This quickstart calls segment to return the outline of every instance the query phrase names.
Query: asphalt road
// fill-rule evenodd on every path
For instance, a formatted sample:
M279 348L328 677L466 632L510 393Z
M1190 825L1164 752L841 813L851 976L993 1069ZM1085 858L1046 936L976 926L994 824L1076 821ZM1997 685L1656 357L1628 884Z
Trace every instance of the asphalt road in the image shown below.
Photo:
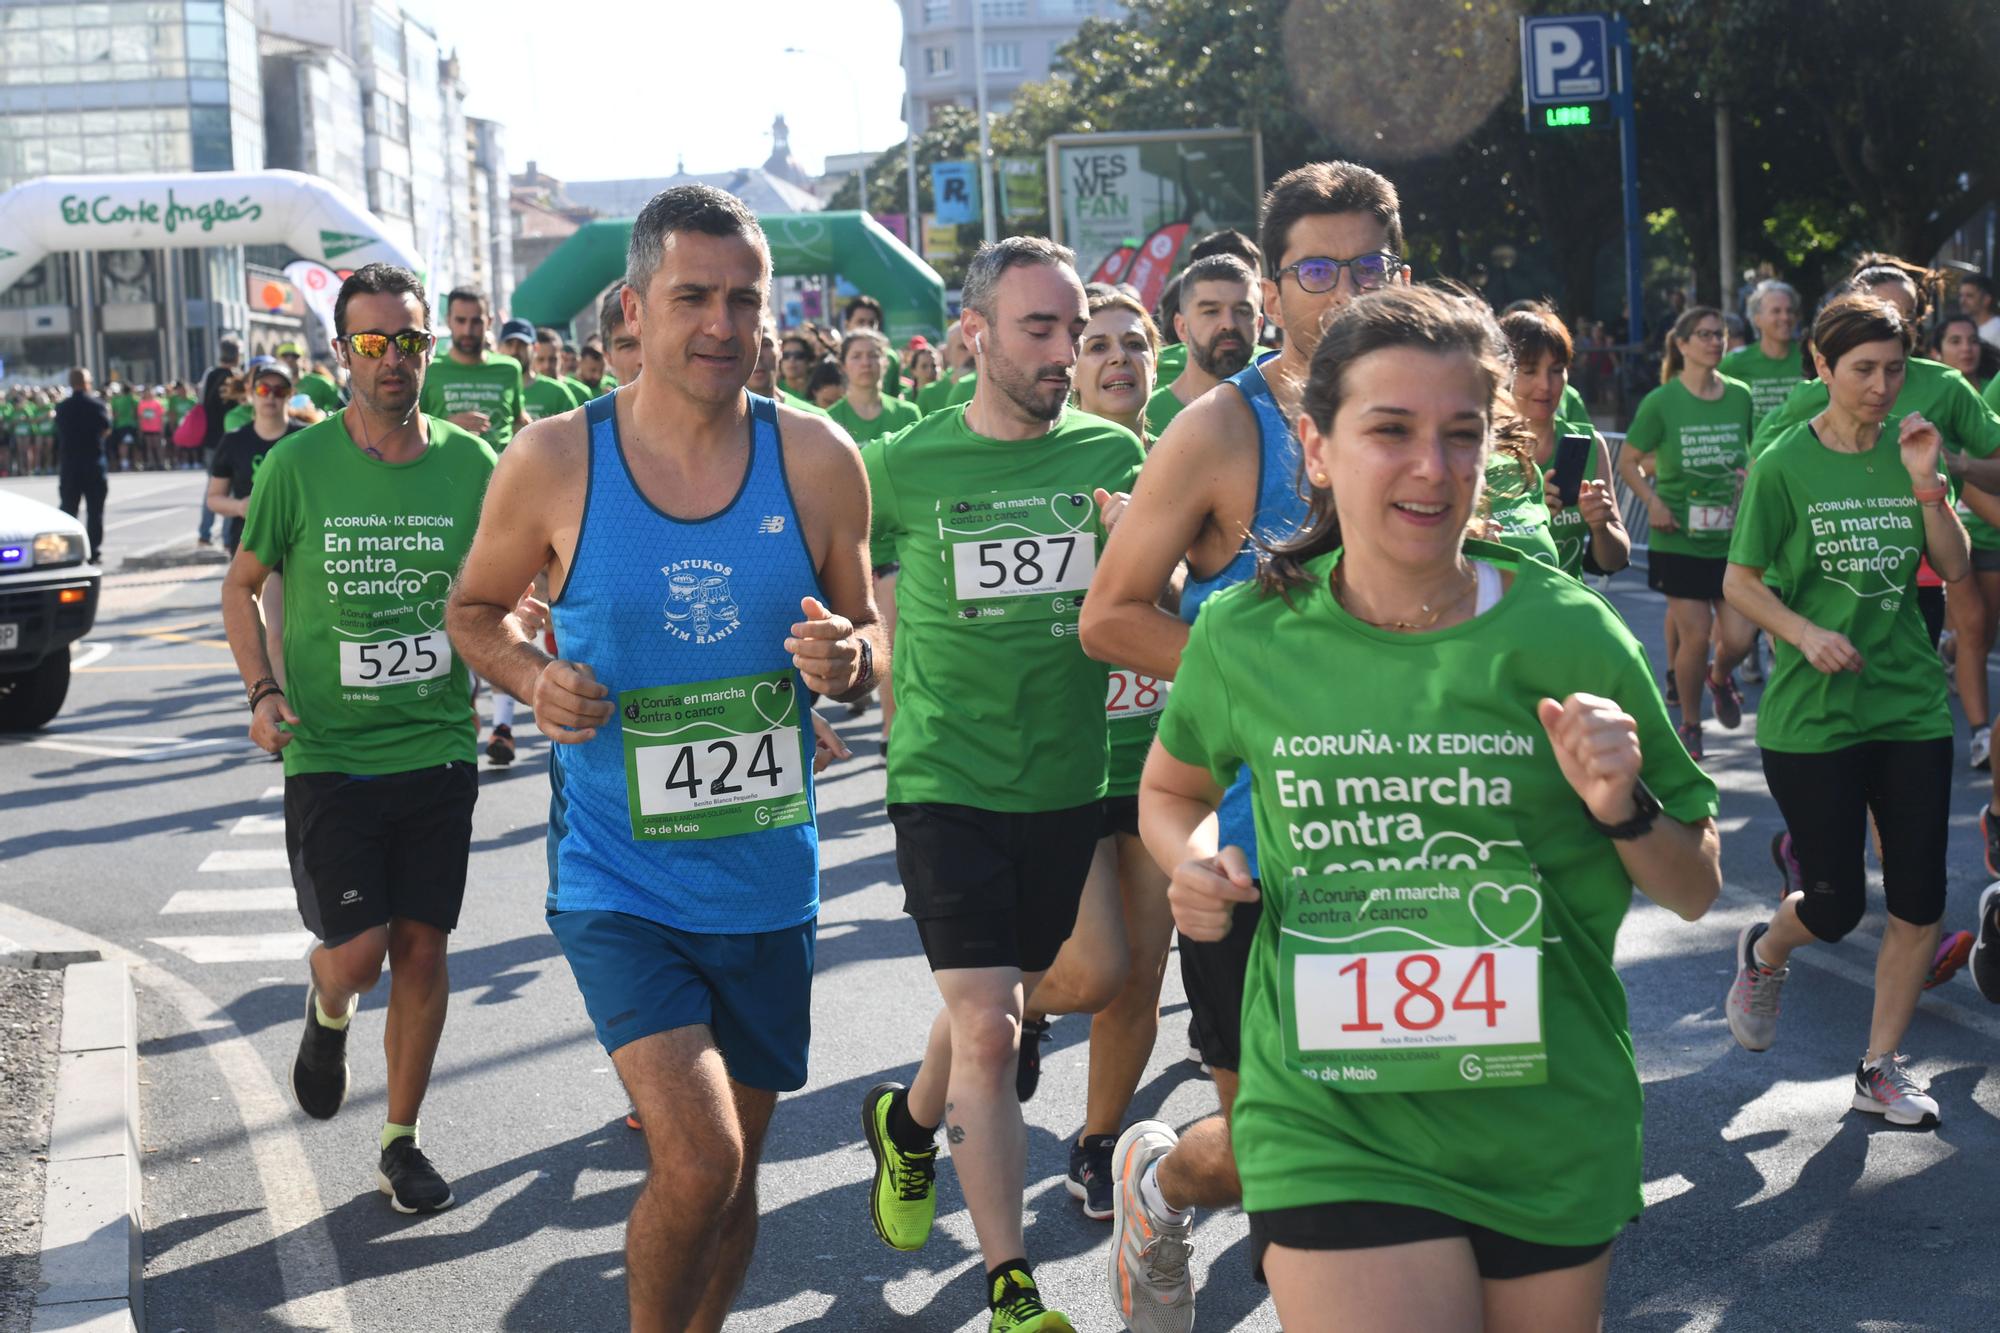
M152 1330L609 1330L623 1327L622 1223L643 1170L643 1145L621 1122L626 1103L542 917L546 747L529 724L514 768L483 773L464 921L452 944L453 1011L423 1122L425 1148L453 1180L459 1206L427 1219L395 1215L374 1188L375 1137L382 1117L381 993L364 1000L353 1045L354 1095L335 1122L305 1120L284 1090L303 1001L304 947L283 862L278 769L245 741L240 689L220 636L217 567L186 564L197 475L112 477L113 571L63 714L42 734L0 741L0 919L23 912L90 932L140 960L148 1322ZM1694 926L1640 902L1624 927L1619 950L1648 1101L1647 1211L1617 1246L1606 1323L1613 1330L1994 1328L2000 1203L1989 1166L2000 1154L2000 1082L1991 1071L2000 1019L1963 977L1926 999L1906 1046L1942 1103L1943 1129L1901 1132L1847 1110L1849 1075L1865 1043L1879 906L1848 941L1799 953L1778 1048L1758 1057L1735 1048L1720 1014L1735 932L1770 902L1775 882L1766 847L1777 822L1745 730L1709 733L1710 769L1724 786L1725 900ZM909 1078L936 1000L913 929L900 912L873 715L835 715L858 756L822 782L825 864L811 1085L779 1105L765 1159L761 1246L731 1328L984 1329L977 1255L952 1171L941 1171L940 1222L926 1250L907 1256L884 1249L869 1228L857 1098L878 1078ZM1109 1227L1084 1220L1061 1186L1066 1142L1082 1116L1086 1023L1057 1022L1030 1120L1029 1246L1046 1296L1088 1330L1118 1328L1101 1276ZM1249 1277L1244 1219L1224 1212L1198 1222L1199 1328L1276 1329L1275 1312ZM1133 1111L1185 1124L1213 1109L1212 1087L1182 1056L1183 996L1170 966L1162 1038ZM1966 771L1955 810L1948 926L1969 928L1982 875L1974 817L1986 778ZM1657 653L1661 603L1628 574L1614 597ZM52 500L53 480L0 483Z

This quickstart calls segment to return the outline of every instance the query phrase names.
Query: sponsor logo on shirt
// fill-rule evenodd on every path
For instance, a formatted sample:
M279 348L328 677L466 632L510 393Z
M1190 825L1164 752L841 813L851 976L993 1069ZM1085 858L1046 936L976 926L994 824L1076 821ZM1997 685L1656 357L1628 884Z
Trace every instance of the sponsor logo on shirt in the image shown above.
M773 534L780 533L784 530L786 521L784 514L767 515L762 518L757 529L760 534Z
M668 599L664 605L665 629L683 642L701 644L720 642L740 627L740 613L729 584L734 567L703 559L680 560L660 569L668 582Z

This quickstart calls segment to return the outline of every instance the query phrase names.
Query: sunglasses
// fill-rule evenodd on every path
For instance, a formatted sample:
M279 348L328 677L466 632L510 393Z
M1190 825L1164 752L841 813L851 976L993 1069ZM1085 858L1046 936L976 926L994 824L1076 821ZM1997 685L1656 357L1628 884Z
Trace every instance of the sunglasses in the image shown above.
M348 334L344 339L352 353L365 359L379 359L385 356L392 342L405 357L416 358L428 354L435 345L435 338L428 332L416 330L405 330L394 335L372 332Z
M1324 294L1336 290L1342 269L1349 270L1356 290L1364 292L1380 288L1405 267L1402 258L1392 252L1380 251L1345 260L1321 256L1304 258L1280 270L1276 277L1281 281L1286 273L1294 273L1302 291L1313 294Z
M782 353L781 360L809 361L813 359L811 353L800 350L787 350Z
M289 398L291 394L291 389L289 385L283 385L270 381L263 381L256 384L253 389L253 393L258 397L280 397Z

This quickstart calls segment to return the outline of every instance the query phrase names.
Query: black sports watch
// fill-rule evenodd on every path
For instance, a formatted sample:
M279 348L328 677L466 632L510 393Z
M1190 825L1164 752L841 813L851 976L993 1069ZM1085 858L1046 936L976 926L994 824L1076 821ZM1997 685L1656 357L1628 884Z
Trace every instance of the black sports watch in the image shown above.
M862 636L859 640L860 659L857 673L853 688L860 688L872 683L874 679L874 670L872 644L868 638Z
M1586 804L1584 808L1586 818L1597 831L1610 839L1624 841L1637 839L1649 832L1662 812L1662 806L1641 779L1635 783L1632 795L1635 811L1632 817L1618 824L1607 824L1597 819Z

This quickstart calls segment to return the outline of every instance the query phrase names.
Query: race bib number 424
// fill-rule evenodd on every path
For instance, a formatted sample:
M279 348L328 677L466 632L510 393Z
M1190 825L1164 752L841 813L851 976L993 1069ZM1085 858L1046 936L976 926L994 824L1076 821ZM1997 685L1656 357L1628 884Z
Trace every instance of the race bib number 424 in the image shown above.
M1074 620L1094 573L1097 550L1096 506L1089 492L998 492L955 502L939 517L940 535L948 547L950 592L954 614L967 621L1001 619Z
M618 703L626 760L629 811L635 840L703 839L798 825L812 818L797 696L789 670L685 685L619 692Z

